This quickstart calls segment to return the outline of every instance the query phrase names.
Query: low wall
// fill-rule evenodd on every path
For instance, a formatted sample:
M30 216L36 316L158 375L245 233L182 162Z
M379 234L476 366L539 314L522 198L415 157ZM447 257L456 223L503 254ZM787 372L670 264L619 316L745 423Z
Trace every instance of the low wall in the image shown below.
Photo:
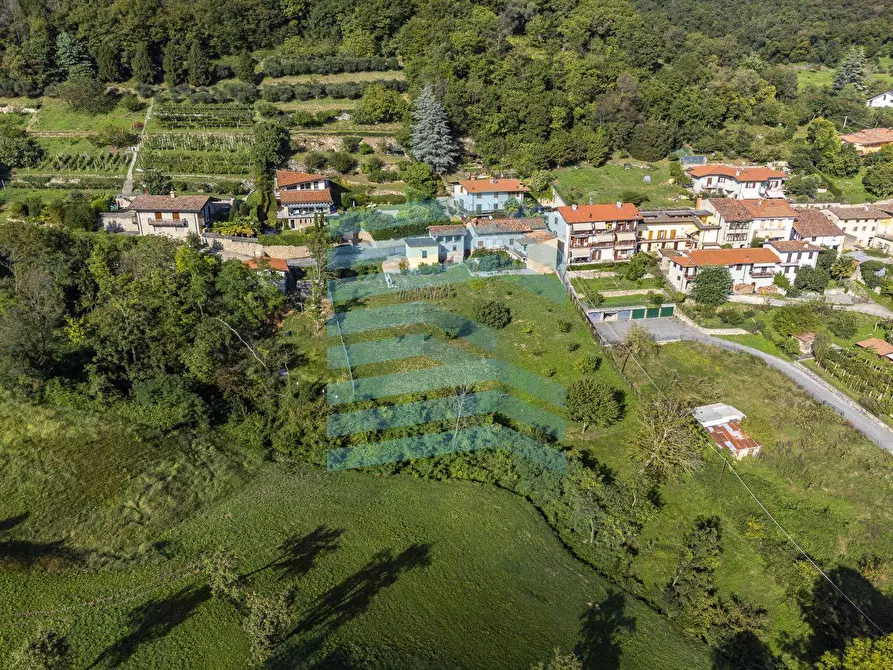
M265 255L274 258L286 260L308 258L310 254L306 246L262 245L254 238L225 236L213 233L203 233L202 238L203 242L213 249L248 257L257 257Z

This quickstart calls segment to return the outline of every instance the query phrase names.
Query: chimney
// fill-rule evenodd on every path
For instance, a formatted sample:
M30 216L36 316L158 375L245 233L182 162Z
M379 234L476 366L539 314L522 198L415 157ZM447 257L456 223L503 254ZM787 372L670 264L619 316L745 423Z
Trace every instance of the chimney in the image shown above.
M616 204L617 209L622 209L623 204L621 201L617 201Z
M703 204L703 200L701 195L696 196L695 208L697 209L701 209Z
M577 204L573 204L571 205L572 211L577 211L578 207L578 205Z
M171 190L170 192L170 196L173 200L176 196L175 190Z

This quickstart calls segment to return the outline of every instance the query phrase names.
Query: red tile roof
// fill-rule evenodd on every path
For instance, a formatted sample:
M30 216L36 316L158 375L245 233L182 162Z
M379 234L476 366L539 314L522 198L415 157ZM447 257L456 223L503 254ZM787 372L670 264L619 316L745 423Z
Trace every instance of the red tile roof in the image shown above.
M794 230L802 237L836 237L846 235L843 231L835 225L823 214L818 210L810 208L798 210L796 219L793 225Z
M276 173L276 182L280 188L295 185L319 181L327 179L324 175L317 174L278 170Z
M885 357L893 353L893 345L883 340L876 338L870 338L856 343L856 346L867 349L871 349L880 356L884 356Z
M281 204L298 204L321 203L334 203L329 189L316 190L318 189L307 190L287 191L282 191L280 195L280 200Z
M644 220L634 203L621 203L619 207L615 204L608 204L569 206L558 207L558 211L566 223L607 222Z
M434 225L427 228L429 235L434 237L439 236L448 236L465 235L467 230L464 224L448 224L444 225Z
M750 214L754 218L792 218L797 216L797 213L786 200L779 198L774 198L764 199L744 199L740 200L741 204Z
M683 256L670 258L670 261L686 267L728 266L742 264L763 264L776 263L780 260L776 253L768 248L744 248L740 249L703 249L684 252ZM688 263L681 262L683 258L688 258Z
M848 143L865 145L893 143L893 128L873 128L859 131L855 133L840 136L841 141Z
M263 257L261 258L254 258L243 261L243 263L252 269L257 269L265 264L270 269L280 272L288 272L288 268L287 261L283 259L267 257Z
M753 217L749 211L740 200L725 198L712 198L707 201L726 222L743 222L752 221Z
M140 195L131 202L127 209L137 211L164 212L200 212L211 199L211 196L182 196L160 195Z
M829 209L839 220L881 220L890 218L890 215L880 209L875 208L868 205L863 206L841 207L833 207Z
M730 422L706 428L715 443L721 447L730 449L734 454L739 451L758 448L760 446L755 440L744 433L740 425L737 421L730 421Z
M517 179L490 178L492 179L482 179L460 180L458 183L469 193L526 192L530 190Z
M709 176L723 176L728 177L740 182L758 182L776 178L781 179L787 178L787 174L783 172L759 166L745 167L741 167L719 164L707 164L709 165L695 166L688 170L689 175L697 178Z
M480 235L497 234L526 233L536 230L541 230L546 228L544 220L540 218L508 218L494 219L479 217L468 220L468 222L475 234Z
M765 243L778 251L789 253L794 252L821 251L822 247L810 244L803 240L776 240Z

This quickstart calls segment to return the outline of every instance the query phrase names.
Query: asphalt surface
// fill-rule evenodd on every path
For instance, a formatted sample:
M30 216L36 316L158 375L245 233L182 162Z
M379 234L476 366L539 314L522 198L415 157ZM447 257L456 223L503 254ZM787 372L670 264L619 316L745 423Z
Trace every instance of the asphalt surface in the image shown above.
M683 340L698 341L731 351L750 354L759 358L791 379L816 400L831 407L863 435L883 449L893 453L893 430L844 394L829 384L803 365L781 359L756 349L734 342L704 334L674 318L616 322L607 322L595 326L606 342L615 344L621 341L624 335L634 323L649 330L658 342L667 342Z

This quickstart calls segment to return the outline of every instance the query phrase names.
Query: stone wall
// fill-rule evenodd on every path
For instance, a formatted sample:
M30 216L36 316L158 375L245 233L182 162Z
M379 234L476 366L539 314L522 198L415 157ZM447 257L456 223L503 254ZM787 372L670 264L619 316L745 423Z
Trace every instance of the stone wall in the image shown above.
M202 238L203 242L213 249L219 251L224 251L242 256L251 257L267 256L284 260L309 258L310 254L306 246L262 245L254 238L225 236L213 233L203 233Z

